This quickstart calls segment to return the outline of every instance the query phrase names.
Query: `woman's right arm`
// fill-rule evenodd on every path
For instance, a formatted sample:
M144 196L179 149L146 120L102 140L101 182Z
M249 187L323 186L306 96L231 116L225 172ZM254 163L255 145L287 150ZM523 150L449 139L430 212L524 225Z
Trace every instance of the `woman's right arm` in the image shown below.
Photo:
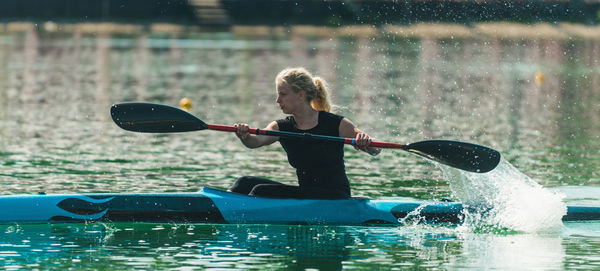
M277 141L280 138L275 136L259 135L250 134L248 130L249 128L247 124L242 123L238 123L233 126L237 128L236 135L246 147L251 148L256 148L271 144ZM271 122L264 130L273 130L278 131L278 125L276 121Z

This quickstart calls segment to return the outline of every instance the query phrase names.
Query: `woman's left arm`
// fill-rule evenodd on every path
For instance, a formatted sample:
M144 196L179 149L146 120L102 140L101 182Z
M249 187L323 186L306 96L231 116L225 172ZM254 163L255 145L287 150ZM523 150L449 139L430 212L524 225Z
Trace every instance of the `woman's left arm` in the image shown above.
M372 141L371 137L356 127L351 121L344 117L340 123L339 130L339 136L347 138L355 138L356 142L354 146L355 149L364 151L374 156L380 153L382 149L375 147L370 147L368 146Z

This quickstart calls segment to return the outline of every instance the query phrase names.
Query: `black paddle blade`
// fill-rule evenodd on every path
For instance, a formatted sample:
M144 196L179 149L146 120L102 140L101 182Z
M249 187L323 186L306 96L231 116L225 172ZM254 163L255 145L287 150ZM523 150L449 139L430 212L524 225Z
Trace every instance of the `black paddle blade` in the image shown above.
M174 107L164 105L149 103L134 103L128 103L114 104L111 108L111 115L114 122L123 129L130 131L148 133L165 133L184 132L202 130L209 127L201 120L187 112Z
M472 172L483 173L491 171L499 164L501 155L498 151L487 147L470 143L446 140L428 140L405 145L403 149L411 152L449 166Z

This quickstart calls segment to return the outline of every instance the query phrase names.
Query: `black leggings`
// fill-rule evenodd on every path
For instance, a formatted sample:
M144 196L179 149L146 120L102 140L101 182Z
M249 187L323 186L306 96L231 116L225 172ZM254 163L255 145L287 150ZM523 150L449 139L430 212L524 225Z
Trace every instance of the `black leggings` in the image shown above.
M229 190L236 193L244 194L254 196L277 198L313 199L340 199L349 198L349 196L339 191L332 189L313 187L303 187L288 185L260 177L249 176L245 176L238 179L234 185Z

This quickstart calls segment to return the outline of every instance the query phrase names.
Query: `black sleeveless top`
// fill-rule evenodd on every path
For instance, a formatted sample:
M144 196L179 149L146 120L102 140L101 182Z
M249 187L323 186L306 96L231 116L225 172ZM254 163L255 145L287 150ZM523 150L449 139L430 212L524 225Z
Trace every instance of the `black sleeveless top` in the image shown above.
M350 197L350 191L349 182L345 170L344 160L343 143L310 139L286 138L280 137L279 141L287 153L288 160L291 166L295 168L299 183L300 188L307 187L325 189L333 193L341 196ZM318 111L318 124L314 127L308 130L301 130L296 128L296 124L293 116L289 116L284 119L276 120L280 131L284 131L332 136L339 137L339 126L344 117L324 111Z

